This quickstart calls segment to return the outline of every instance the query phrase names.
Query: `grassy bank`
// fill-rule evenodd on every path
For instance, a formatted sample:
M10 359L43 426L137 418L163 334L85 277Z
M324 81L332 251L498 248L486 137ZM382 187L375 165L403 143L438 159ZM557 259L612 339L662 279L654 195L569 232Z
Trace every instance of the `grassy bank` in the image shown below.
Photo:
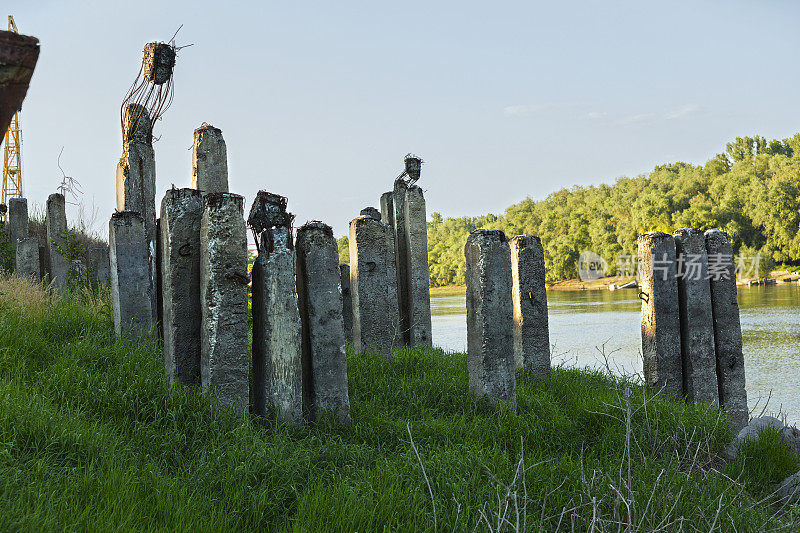
M636 385L592 372L557 367L550 383L536 388L520 380L516 413L491 410L468 395L466 356L427 349L396 350L390 362L376 356L348 354L352 426L327 425L268 428L263 421L240 421L215 412L207 395L163 383L163 358L157 345L114 339L108 298L83 295L51 300L41 290L0 279L0 530L140 530L144 529L197 530L261 529L268 530L370 530L382 528L409 530L496 529L524 523L529 529L617 530L620 523L644 529L722 530L788 527L791 515L772 516L773 510L762 501L770 485L798 467L776 438L751 447L737 463L720 467L713 458L732 436L716 410L651 397Z

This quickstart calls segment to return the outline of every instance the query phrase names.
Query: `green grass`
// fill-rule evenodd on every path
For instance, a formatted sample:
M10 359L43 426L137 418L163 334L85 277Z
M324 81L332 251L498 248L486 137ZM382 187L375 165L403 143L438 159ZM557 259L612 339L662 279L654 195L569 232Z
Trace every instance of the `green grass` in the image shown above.
M0 521L0 530L225 530L238 529L326 531L417 530L460 530L486 529L485 517L495 530L499 516L516 525L517 511L529 529L561 530L617 530L617 522L644 529L739 530L788 526L789 516L772 517L770 506L759 502L771 490L769 484L796 469L778 439L767 439L718 472L714 456L732 436L717 410L652 397L635 384L588 371L556 367L550 383L536 387L519 379L517 411L493 410L468 395L466 356L427 349L398 349L390 362L377 356L348 354L352 424L348 428L329 424L269 427L262 421L236 420L214 410L211 398L192 389L164 384L162 353L157 345L115 339L107 299L79 295L50 300L39 290L0 280ZM630 391L630 417L627 413L626 390Z

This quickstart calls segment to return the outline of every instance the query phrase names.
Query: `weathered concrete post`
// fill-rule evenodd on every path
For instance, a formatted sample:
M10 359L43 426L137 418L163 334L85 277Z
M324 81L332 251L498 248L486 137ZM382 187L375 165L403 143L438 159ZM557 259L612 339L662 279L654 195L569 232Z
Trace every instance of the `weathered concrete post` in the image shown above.
M303 387L304 409L312 419L317 419L323 411L335 412L341 422L350 422L347 377L347 365L342 314L342 299L339 277L338 252L332 229L322 222L312 221L299 228L296 237L298 300L303 327L302 351L303 363Z
M15 271L18 276L36 281L39 281L41 277L39 255L39 250L38 239L35 237L25 237L17 240L16 243Z
M392 347L400 337L398 328L399 318L399 310L397 298L397 279L392 228L379 220L380 215L374 209L355 219L350 224L349 242L350 268L350 286L352 298L353 328L353 340L356 353L371 350L390 358Z
M11 243L16 243L18 239L23 239L28 237L28 226L29 222L27 198L10 198L8 201L8 236Z
M296 295L295 274L296 268L291 229L294 216L286 211L286 198L260 190L248 216L248 224L256 234L259 253L252 270L253 358L253 391L254 413L264 416L273 417L286 421L301 420L303 412L302 329Z
M95 287L103 286L106 287L110 285L110 260L109 249L105 247L87 249L87 265L92 283Z
M712 309L707 256L704 233L692 228L684 228L673 232L676 248L678 283L678 298L680 312L684 394L690 401L699 402L719 403L719 399Z
M162 322L164 345L165 373L171 383L200 385L200 365L202 309L200 295L200 231L203 212L203 202L200 192L189 188L167 190L161 203L160 234L160 279L162 299Z
M340 280L342 292L342 300L343 302L342 309L345 338L346 342L353 342L353 313L350 280L350 264L340 264Z
M468 364L470 391L478 397L486 397L491 404L507 404L514 408L516 404L511 259L510 245L502 231L480 229L470 234L465 245Z
M213 193L228 193L228 173L226 145L221 130L210 125L205 124L194 131L194 140L192 152L192 188L199 190L204 194Z
M243 216L243 197L235 194L223 193L205 194L200 237L200 288L202 315L201 340L201 381L203 389L213 389L218 396L219 406L230 408L240 416L248 414L249 400L248 291L246 227Z
M153 324L153 306L154 296L149 274L150 269L147 239L143 219L139 213L127 211L113 213L109 226L111 285L115 331L117 335L134 335L148 334Z
M156 253L156 208L155 204L156 172L154 150L152 144L152 121L147 109L139 104L130 104L125 108L123 146L122 155L117 165L116 180L117 212L128 211L140 213L144 224L149 268L150 292L155 296L157 292ZM156 322L158 315L157 297L152 298L152 321Z
M394 191L383 193L380 199L381 221L387 224L395 230Z
M67 283L72 263L61 253L66 253L66 242L65 237L67 230L67 222L65 208L65 197L59 193L53 193L48 198L46 208L46 224L48 247L49 269L51 280L57 289L63 289Z
M705 243L708 256L711 298L712 307L720 403L729 414L733 426L737 431L749 423L749 416L745 386L745 370L743 354L741 327L736 285L734 256L732 247L725 233L717 229L711 229L705 232Z
M154 258L155 249L154 245L156 232L156 213L155 202L156 172L154 152L152 144L152 122L147 109L138 104L129 104L126 109L124 118L126 131L135 125L135 130L128 133L128 141L123 147L122 155L117 166L116 179L117 210L138 212L143 217L149 252Z
M409 345L432 345L429 281L429 269L427 247L427 229L426 212L424 196L421 187L398 180L395 185L393 198L398 282L398 297L400 309L400 318L404 341ZM382 199L382 205L387 202Z
M662 232L652 232L638 237L639 275L642 302L641 323L641 337L644 375L647 385L668 395L679 399L683 394L683 375L680 339L681 335L675 241L672 236Z
M551 362L547 300L545 278L544 251L539 238L532 235L520 235L510 239L514 330L514 348L516 368L524 370L526 376L535 380L546 380L550 378Z

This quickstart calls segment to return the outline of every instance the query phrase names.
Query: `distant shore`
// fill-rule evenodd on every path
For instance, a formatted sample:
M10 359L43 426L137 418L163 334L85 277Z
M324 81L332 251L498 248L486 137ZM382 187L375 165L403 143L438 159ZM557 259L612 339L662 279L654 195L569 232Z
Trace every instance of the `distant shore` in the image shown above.
M602 278L587 282L576 279L564 280L546 284L547 291L573 291L596 290L608 290L611 285L621 286L637 279L631 275L626 277L614 277ZM454 286L430 287L430 293L432 297L465 296L466 289L466 285L452 285ZM766 279L773 280L778 283L796 283L800 277L798 274L783 270L771 271ZM750 285L752 280L741 280L736 283L742 285Z

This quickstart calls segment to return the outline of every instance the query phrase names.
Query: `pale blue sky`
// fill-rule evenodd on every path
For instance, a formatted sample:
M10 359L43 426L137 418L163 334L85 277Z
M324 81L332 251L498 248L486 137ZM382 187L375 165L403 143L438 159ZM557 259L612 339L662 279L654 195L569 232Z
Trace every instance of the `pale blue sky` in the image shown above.
M23 112L25 191L31 202L42 204L61 179L55 160L63 145L62 167L84 185L86 207L97 207L96 227L105 229L115 205L115 166L121 151L118 115L120 102L137 73L145 42L169 39L181 23L178 43L195 45L180 52L175 70L175 103L155 128L159 203L169 185L190 186L192 130L205 121L222 129L228 145L231 189L251 201L259 188L286 195L299 223L316 218L331 224L340 236L363 206L377 206L380 194L390 188L408 151L426 159L420 184L426 191L428 211L450 216L498 213L528 195L539 200L560 187L604 182L649 171L656 164L675 160L703 163L737 135L756 134L779 139L800 131L800 110L796 104L800 79L800 4L788 1L678 1L661 3L632 1L538 2L163 2L54 2L10 0L2 4L24 33L38 36L43 50Z

